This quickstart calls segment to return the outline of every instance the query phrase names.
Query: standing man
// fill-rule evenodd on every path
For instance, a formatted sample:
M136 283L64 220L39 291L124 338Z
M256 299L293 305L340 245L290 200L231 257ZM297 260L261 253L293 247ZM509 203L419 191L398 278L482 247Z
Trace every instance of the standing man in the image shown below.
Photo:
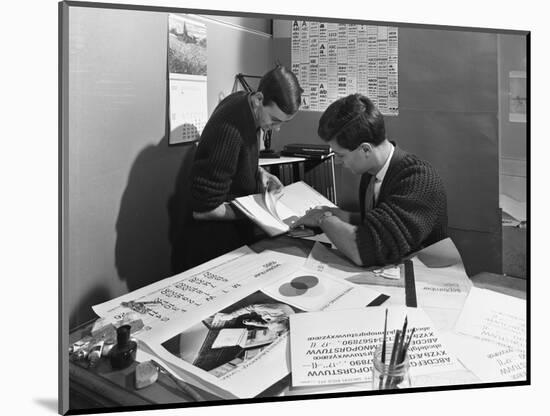
M184 268L195 266L253 241L253 224L231 206L230 201L235 198L268 190L276 191L282 188L281 182L258 165L259 157L258 142L262 132L270 130L278 131L281 124L290 121L299 109L302 90L295 75L284 67L279 65L265 74L260 80L257 91L253 93L237 92L230 95L220 102L209 119L202 133L191 171L191 193L192 217L185 230L185 252L176 254L183 256Z
M317 207L307 212L294 226L320 227L334 245L357 265L368 266L392 264L400 262L407 255L447 237L447 214L446 193L441 178L431 165L412 154L405 152L386 138L383 116L368 98L360 94L354 94L338 100L330 105L323 114L319 122L318 133L323 140L329 143L337 158L354 173L361 176L359 192L360 212L348 212L337 208Z

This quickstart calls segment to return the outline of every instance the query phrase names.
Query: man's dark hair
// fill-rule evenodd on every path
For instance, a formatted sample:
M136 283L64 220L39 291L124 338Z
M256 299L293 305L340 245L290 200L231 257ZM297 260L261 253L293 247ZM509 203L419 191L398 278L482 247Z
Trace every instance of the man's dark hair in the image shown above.
M295 74L280 64L262 76L257 90L263 94L263 104L268 105L274 102L286 115L291 115L297 112L301 103L301 95L303 90L300 86L297 78Z
M376 146L383 142L385 138L385 126L383 116L371 100L360 94L353 94L346 97L341 98L331 104L322 115L319 122L318 135L325 141L336 140L338 145L351 151L355 150L361 143L366 142L371 143Z

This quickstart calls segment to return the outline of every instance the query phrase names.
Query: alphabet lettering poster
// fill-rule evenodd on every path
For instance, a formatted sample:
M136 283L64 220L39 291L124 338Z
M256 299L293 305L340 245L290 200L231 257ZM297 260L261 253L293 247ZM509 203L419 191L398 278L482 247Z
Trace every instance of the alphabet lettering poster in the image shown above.
M297 76L303 90L301 110L323 111L336 99L354 93L360 93L368 96L384 115L398 115L398 27L330 23L322 22L293 20L291 28L291 68Z

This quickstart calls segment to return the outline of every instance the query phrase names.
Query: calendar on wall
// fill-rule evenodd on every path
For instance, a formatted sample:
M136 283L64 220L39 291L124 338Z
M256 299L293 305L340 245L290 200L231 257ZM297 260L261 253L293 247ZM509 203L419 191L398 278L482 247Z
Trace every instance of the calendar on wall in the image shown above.
M208 118L207 105L207 33L205 23L192 15L177 15L169 14L168 19L168 61L169 83L169 117L170 131L169 144L175 144L189 142L198 140Z
M291 67L304 90L301 110L323 111L337 99L353 93L360 93L370 98L384 115L398 115L398 27L333 23L293 20L291 27Z

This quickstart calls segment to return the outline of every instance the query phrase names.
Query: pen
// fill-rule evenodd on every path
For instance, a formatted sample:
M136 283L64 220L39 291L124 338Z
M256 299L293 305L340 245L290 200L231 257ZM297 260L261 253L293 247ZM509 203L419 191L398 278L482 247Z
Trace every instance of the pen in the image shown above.
M401 360L401 362L403 362L406 356L410 343L415 331L415 328L413 327L410 334L408 339L404 347L400 358Z
M398 353L396 360L396 364L400 364L403 361L404 357L403 352L403 348L405 343L406 333L408 323L408 319L406 315L404 322L401 334L402 335L400 341Z
M385 312L384 333L382 346L381 359L381 364L385 364L386 351L386 347L387 327L387 323L388 309L386 308ZM384 376L380 374L379 387L378 387L380 390L383 384L383 380Z
M392 350L392 352L390 360L390 366L391 366L395 365L397 357L396 358L398 347L399 349L399 344L401 336L401 331L397 330L395 334L394 342Z
M394 343L393 345L392 352L390 360L390 367L394 366L396 362L396 358L398 347L400 341L401 335L401 331L397 329L394 339ZM386 388L390 388L392 386L393 380L393 376L389 375L388 375L385 386Z
M381 362L384 363L385 363L386 350L386 346L387 326L387 322L388 310L386 307L385 314L384 333L382 347Z

